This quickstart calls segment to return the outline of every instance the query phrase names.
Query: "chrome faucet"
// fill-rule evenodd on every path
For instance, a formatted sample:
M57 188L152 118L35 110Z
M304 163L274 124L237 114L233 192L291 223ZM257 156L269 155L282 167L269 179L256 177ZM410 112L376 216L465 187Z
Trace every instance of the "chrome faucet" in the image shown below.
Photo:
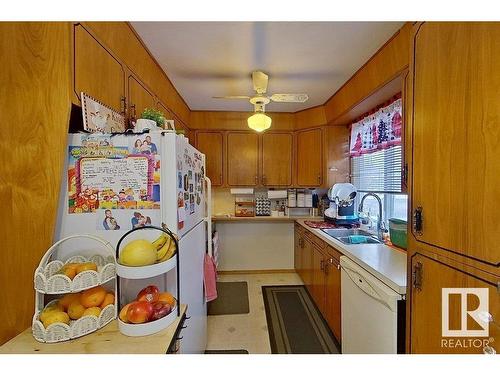
M380 198L377 194L373 193L366 193L361 199L358 210L360 212L364 211L363 210L363 204L365 199L370 196L374 197L378 202L379 208L379 218L377 228L377 235L379 240L383 241L383 233L384 233L386 229L382 214L382 202Z

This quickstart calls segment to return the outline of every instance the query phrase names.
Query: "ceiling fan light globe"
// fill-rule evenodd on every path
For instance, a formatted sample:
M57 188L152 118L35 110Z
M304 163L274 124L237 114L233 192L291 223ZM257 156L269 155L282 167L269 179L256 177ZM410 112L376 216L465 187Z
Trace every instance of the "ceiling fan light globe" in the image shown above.
M249 128L250 128L258 132L261 132L266 130L270 128L271 127L272 119L268 116L262 113L256 113L248 118L247 121Z

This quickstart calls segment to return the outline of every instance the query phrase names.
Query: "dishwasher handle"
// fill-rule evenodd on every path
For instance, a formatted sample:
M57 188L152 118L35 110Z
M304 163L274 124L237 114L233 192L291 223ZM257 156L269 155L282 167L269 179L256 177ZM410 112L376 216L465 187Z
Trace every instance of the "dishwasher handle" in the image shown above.
M342 270L351 280L354 284L360 288L363 292L386 306L386 307L392 311L394 311L390 304L378 292L364 277L357 272L343 265Z

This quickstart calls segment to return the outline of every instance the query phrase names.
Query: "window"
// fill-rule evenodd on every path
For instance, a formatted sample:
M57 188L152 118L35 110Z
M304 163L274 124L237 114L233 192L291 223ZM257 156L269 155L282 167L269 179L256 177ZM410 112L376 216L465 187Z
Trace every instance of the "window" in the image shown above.
M388 218L396 218L407 220L407 195L402 192L402 144L401 139L402 131L401 98L396 98L387 105L380 108L352 125L350 150L351 160L351 182L358 188L357 202L358 206L364 194L371 192L376 193L382 201L383 219L388 228ZM373 223L377 223L379 210L377 199L367 198L364 203L363 211L368 214Z

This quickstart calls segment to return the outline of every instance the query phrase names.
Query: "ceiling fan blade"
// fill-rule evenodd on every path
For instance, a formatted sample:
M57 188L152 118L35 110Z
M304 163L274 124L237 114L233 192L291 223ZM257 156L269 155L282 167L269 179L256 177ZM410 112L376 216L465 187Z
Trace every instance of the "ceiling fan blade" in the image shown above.
M253 71L252 74L253 85L254 89L258 94L262 94L266 93L268 84L268 75L260 71Z
M272 101L277 102L305 102L309 99L307 94L274 94L269 97Z
M236 96L214 96L211 98L218 99L250 99L250 97L248 96L238 96L234 95Z

